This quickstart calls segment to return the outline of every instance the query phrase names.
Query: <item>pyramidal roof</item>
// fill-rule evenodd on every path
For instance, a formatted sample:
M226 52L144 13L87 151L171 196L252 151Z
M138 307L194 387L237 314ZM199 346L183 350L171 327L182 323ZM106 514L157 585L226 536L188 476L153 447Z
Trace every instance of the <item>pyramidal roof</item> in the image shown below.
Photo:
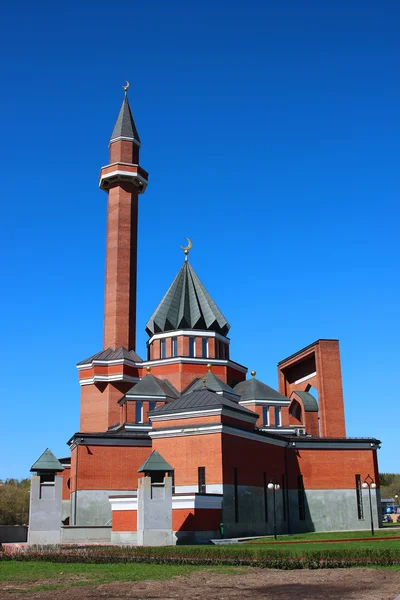
M52 471L56 472L64 470L64 467L51 451L48 447L32 466L30 470L31 472L40 471Z
M225 336L231 327L208 293L188 261L185 261L171 285L148 322L146 328L147 333L151 336L157 333L182 329L192 329L213 331Z
M156 377L149 373L143 378L125 394L125 397L135 396L140 397L147 396L145 397L151 396L169 399L175 399L180 395L167 380L163 380Z
M123 138L137 142L139 145L141 142L133 118L130 107L127 95L125 95L120 111L111 136L110 142L117 140L115 139Z
M256 421L257 415L252 411L239 405L237 401L233 401L204 387L195 391L186 393L181 397L150 412L150 416L166 415L183 412L198 412L199 410L220 409L226 408L234 411L240 414L244 414L248 416L252 416Z
M124 360L129 360L133 362L142 362L142 360L134 350L128 350L122 347L115 349L110 347L95 354L90 357L83 360L76 364L79 366L92 363L94 361L101 361Z
M156 449L151 454L146 460L139 468L137 472L164 471L174 471L173 467L167 463L163 457L162 457Z
M194 382L187 391L192 392L200 390L204 388L217 393L223 393L225 392L233 396L236 396L239 400L239 395L234 393L233 389L220 378L210 371L208 371L203 378L195 380Z
M289 399L277 391L254 377L239 383L234 387L234 392L240 396L239 402L255 400L284 401L289 402Z

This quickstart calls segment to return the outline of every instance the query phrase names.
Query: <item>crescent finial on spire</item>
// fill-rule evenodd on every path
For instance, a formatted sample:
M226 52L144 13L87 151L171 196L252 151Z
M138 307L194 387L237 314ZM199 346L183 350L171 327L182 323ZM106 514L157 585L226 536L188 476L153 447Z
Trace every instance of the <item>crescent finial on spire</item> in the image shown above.
M130 86L130 82L126 80L126 84L123 86L122 86L124 90L126 96L128 91L128 90Z
M188 244L186 247L180 246L183 251L184 251L185 257L185 261L189 260L188 259L188 255L190 250L191 250L192 246L192 241L188 238L184 238L187 240Z

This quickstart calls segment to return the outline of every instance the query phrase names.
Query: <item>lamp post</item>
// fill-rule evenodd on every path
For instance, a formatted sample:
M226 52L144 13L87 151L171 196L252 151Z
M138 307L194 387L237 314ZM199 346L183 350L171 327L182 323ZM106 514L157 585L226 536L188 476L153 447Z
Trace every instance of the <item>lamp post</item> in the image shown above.
M280 489L280 485L277 482L276 478L273 474L268 485L268 489L273 491L273 519L274 537L275 541L277 539L276 524L276 491Z
M371 533L373 537L374 535L374 529L373 520L372 505L371 492L371 488L376 490L376 484L371 476L370 477L369 473L362 484L362 488L367 489L368 489L369 495L370 514L371 528Z

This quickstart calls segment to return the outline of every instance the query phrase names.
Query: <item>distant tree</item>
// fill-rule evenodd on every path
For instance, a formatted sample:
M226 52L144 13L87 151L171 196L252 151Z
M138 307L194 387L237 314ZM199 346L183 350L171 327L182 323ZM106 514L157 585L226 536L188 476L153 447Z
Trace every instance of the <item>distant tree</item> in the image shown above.
M386 473L380 474L381 498L393 498L397 494L400 498L400 474Z
M0 525L16 525L27 524L29 519L29 503L30 481L29 479L18 480L16 479L8 479L4 481L0 481Z

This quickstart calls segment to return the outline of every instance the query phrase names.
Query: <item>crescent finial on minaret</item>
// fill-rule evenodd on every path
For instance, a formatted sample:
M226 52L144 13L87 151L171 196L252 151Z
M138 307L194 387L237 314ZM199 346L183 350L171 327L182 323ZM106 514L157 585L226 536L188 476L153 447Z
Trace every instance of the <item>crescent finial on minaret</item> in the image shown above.
M126 95L130 86L130 82L126 80L126 85L122 86L124 90L125 94Z
M186 247L180 246L183 251L184 251L185 257L185 261L189 260L188 259L188 255L190 250L191 250L192 246L192 241L188 238L184 238L187 240L188 244Z

